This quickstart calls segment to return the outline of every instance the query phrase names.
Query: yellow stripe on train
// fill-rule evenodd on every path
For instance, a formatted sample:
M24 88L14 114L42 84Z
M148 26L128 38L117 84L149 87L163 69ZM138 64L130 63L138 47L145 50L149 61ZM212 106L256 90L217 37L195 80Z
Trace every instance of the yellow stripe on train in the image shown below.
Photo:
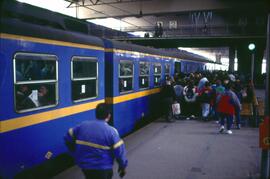
M165 56L157 55L150 54L146 53L131 51L127 50L115 49L108 48L106 49L102 47L84 44L69 42L61 41L57 40L45 39L41 38L33 37L18 35L2 33L0 33L0 38L7 39L17 40L34 42L39 43L55 45L72 47L79 48L90 49L95 50L99 50L109 52L123 53L141 55L153 57L158 58L163 58L170 59L181 60L181 59L174 57Z
M25 127L50 121L53 120L67 116L75 114L96 108L97 104L104 102L104 100L100 100L98 101L92 102L84 104L68 107L54 110L26 116L15 118L3 121L0 122L0 133L2 133L6 132Z
M90 45L84 44L75 43L62 41L47 39L45 39L33 37L19 35L9 34L4 33L0 33L0 37L6 39L18 40L25 41L35 42L38 43L49 44L63 46L73 47L80 48L96 50L100 50L103 51L106 50L102 47Z
M68 107L54 110L26 116L15 118L3 121L0 121L0 133L2 133L14 130L21 128L46 122L60 118L75 114L89 110L95 109L97 105L98 104L104 102L105 102L105 100L100 100L98 101L92 102L84 104ZM154 89L148 90L134 93L120 96L111 98L106 98L106 102L106 103L111 104L115 104L142 97L157 93L161 91L160 87Z
M112 97L106 98L106 103L111 104L115 104L130 100L146 96L153 94L158 93L161 91L161 88L157 88L149 90L148 90L134 93L120 96L114 97Z

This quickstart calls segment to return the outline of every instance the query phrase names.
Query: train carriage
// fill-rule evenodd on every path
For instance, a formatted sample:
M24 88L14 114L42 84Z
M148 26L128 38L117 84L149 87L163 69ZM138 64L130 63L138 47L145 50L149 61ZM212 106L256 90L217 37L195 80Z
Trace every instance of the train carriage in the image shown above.
M13 178L30 169L53 160L67 151L63 141L63 137L69 128L74 126L85 120L95 119L94 110L97 104L103 102L110 104L113 119L110 123L118 129L121 136L127 135L139 126L161 115L162 107L160 92L165 78L171 76L176 72L183 72L187 73L191 70L203 70L206 62L186 53L176 53L109 40L91 36L87 24L43 9L31 7L18 3L5 2L9 11L1 11L6 13L5 18L1 18L0 29L0 153L0 177L7 178ZM30 10L34 10L34 15L31 16ZM43 173L45 178L49 173ZM76 32L81 27L85 27Z
M139 120L145 120L151 117L160 115L159 110L160 112L161 102L157 96L158 96L161 89L162 81L164 81L165 76L172 76L174 69L174 62L172 57L164 56L166 53L156 49L129 44L115 41L105 40L106 56L106 102L112 106L113 125L119 130L120 135L125 135L133 131L138 123L142 123L144 122Z
M103 41L98 38L59 30L37 25L26 23L17 19L1 19L0 48L0 137L0 172L2 177L9 178L22 171L42 163L66 151L63 140L63 136L69 128L83 121L91 118L95 118L94 110L97 104L104 101L105 94L104 83L105 79L104 72L105 66Z

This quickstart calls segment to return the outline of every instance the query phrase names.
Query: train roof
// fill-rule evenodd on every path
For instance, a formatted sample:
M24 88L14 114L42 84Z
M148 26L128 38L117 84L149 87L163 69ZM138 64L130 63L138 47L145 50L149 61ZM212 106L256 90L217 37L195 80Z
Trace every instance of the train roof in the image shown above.
M26 4L18 2L10 1L4 1L1 5L1 9L0 32L33 37L40 38L83 44L96 46L100 47L111 48L154 55L161 56L165 56L182 60L199 62L204 63L216 63L206 58L186 51L173 51L161 49L157 49L149 47L141 46L129 43L126 43L113 40L104 40L98 37L89 34L91 29L97 25L90 23L71 17L51 11Z
M122 42L114 40L110 40L106 39L105 42L105 48L109 48L123 50L129 51L136 52L144 53L154 55L165 56L178 59L180 60L191 61L199 62L204 63L216 63L205 57L201 56L182 50L173 51L173 50L158 49L149 47L141 46L129 43Z
M3 33L34 37L68 42L84 44L89 45L98 46L103 48L103 42L100 38L90 35L86 33L79 33L74 30L73 31L67 28L65 25L74 23L78 25L77 29L84 29L83 23L81 23L74 18L69 17L61 14L36 7L22 3L10 1L4 1L1 5L1 9L0 13L1 17L0 22L0 32ZM65 19L68 23L64 24Z
M161 50L149 47L137 45L130 43L122 42L114 40L104 39L105 48L110 48L115 49L128 51L133 52L138 52L147 54L163 56L169 56L168 54L164 53L164 49L163 51ZM170 57L173 57L171 54Z
M30 24L19 19L10 19L2 18L0 22L0 32L3 33L32 37L40 38L45 39L55 40L67 42L78 43L88 45L96 46L100 47L104 47L102 39L93 36L77 33L56 29L50 27L33 24Z
M102 26L89 22L59 13L42 8L12 0L1 0L4 1L0 3L0 16L6 18L11 18L20 19L26 22L39 25L51 27L55 29L63 30L67 31L71 31L84 34L89 35L100 37L111 37L115 35L128 36L135 36L124 32L118 31L113 29Z

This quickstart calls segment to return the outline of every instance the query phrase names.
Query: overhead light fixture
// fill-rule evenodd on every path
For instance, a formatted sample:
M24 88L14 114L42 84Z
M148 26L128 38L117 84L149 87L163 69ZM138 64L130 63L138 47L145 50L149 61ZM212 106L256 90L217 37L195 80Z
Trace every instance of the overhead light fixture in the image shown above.
M255 49L255 44L254 43L250 43L248 46L248 48L251 52L252 51Z

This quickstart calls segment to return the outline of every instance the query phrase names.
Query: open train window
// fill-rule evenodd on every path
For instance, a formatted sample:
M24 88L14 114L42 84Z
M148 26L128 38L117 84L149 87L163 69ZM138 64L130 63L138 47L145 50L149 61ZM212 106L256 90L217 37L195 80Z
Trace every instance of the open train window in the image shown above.
M160 86L161 74L161 64L159 63L154 63L153 68L154 66L154 86Z
M14 74L14 84L15 108L16 112L24 112L56 106L58 102L58 68L57 57L54 55L41 54L27 53L16 53L13 60Z
M148 67L150 67L149 62L139 62L139 88L141 89L148 88L149 86L149 72L150 68Z
M165 64L165 74L166 80L170 75L170 64Z
M80 57L76 56L72 58L71 69L72 67L72 78L71 76L72 84L72 100L75 102L83 101L86 100L96 98L98 94L98 79L97 81L98 75L98 66L97 59L92 57Z
M119 91L120 93L132 91L133 89L133 65L132 61L122 60L120 60L119 67Z

